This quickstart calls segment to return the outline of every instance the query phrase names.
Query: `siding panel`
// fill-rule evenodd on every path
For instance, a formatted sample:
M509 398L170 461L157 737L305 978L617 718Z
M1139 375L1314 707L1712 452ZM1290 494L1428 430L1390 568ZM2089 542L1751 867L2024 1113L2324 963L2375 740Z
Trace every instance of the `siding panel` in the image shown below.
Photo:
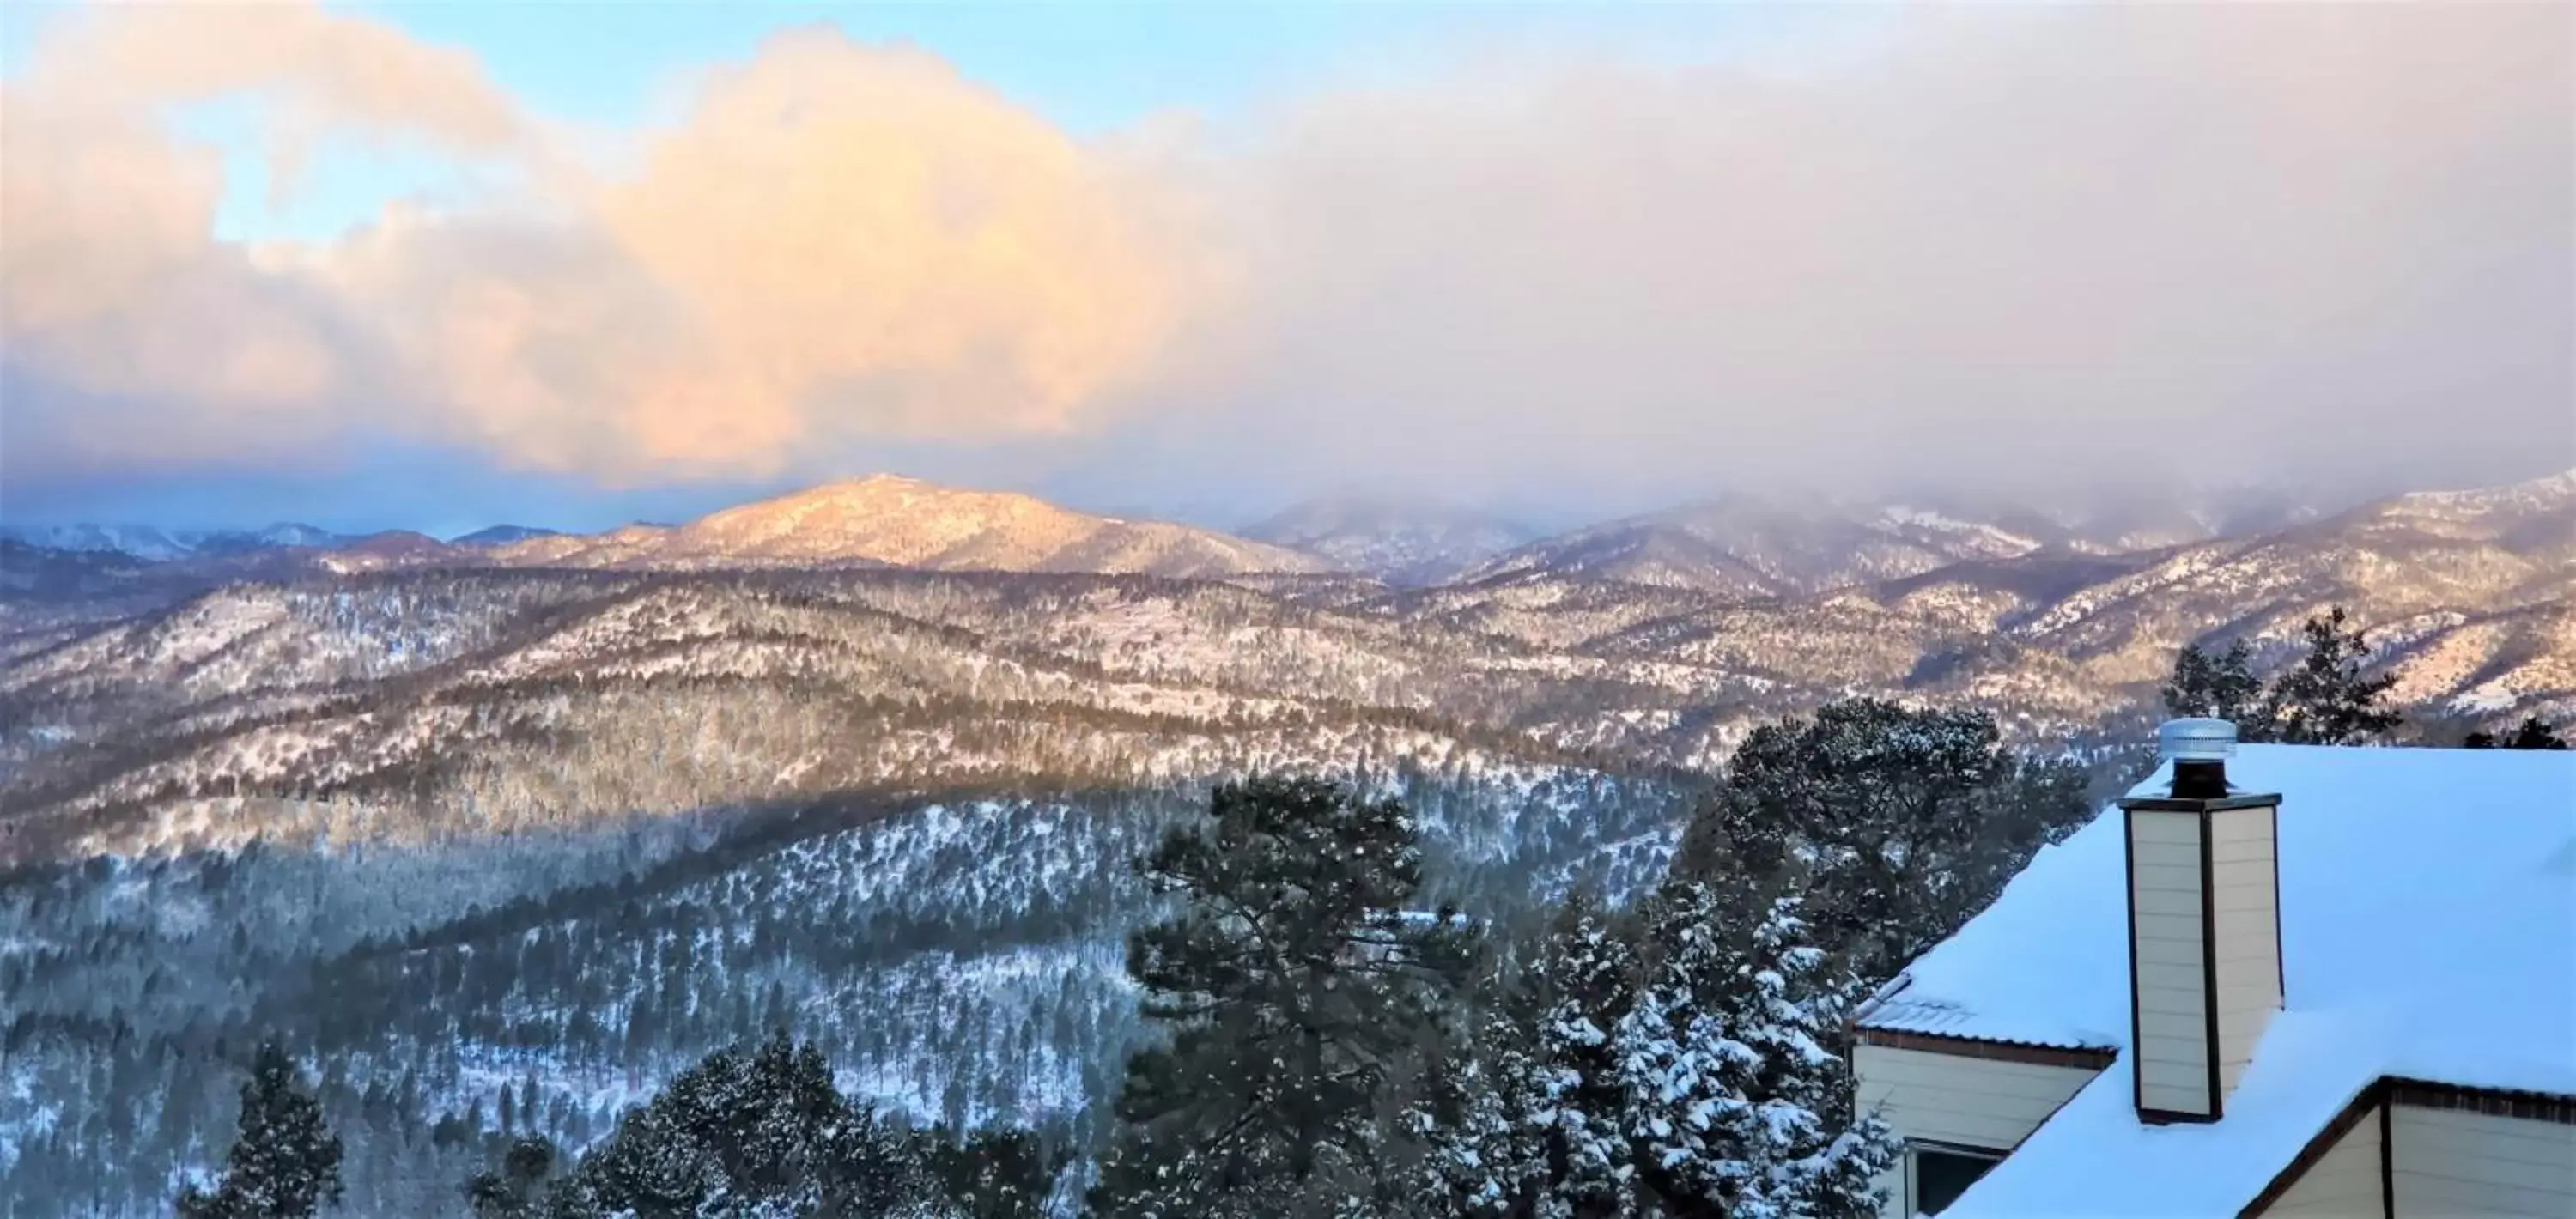
M2563 1218L2576 1214L2576 1126L2451 1110L2399 1106L2391 1111L2392 1179L2399 1215L2491 1215Z
M1880 1111L1902 1136L2002 1150L2014 1147L2097 1073L2085 1069L1980 1059L1863 1044L1853 1049L1860 1105Z
M2148 1107L2188 1113L2209 1113L2207 1034L2212 998L2207 992L2208 946L2205 942L2201 822L2197 813L2134 811L2127 813L2131 883L2132 967L2136 986L2134 1035L2141 1102Z
M2213 950L2222 1088L2232 1089L2250 1062L2257 1043L2281 1004L2278 917L2273 847L2274 813L2268 806L2219 811L2211 815Z
M1904 1139L2009 1151L2099 1073L2090 1069L1975 1058L1917 1050L1863 1044L1853 1047L1852 1057L1859 1108L1878 1113ZM1891 1190L1882 1215L1898 1217L1905 1202L1903 1171L1894 1171L1878 1179Z
M2349 1131L2265 1212L2266 1219L2289 1217L2296 1219L2379 1219L2382 1210L2380 1121L2376 1108Z

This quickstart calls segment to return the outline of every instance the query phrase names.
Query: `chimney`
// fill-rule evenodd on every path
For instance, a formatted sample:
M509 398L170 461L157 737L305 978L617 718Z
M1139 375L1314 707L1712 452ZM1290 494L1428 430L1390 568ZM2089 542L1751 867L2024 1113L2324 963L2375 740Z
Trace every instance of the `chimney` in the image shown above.
M2275 846L2279 795L2240 791L2229 784L2225 767L2236 748L2234 725L2219 719L2176 719L2159 728L2160 756L2172 771L2167 792L2121 799L2127 840L2134 1102L2142 1121L2205 1122L2218 1120L2264 1029L2283 1001Z

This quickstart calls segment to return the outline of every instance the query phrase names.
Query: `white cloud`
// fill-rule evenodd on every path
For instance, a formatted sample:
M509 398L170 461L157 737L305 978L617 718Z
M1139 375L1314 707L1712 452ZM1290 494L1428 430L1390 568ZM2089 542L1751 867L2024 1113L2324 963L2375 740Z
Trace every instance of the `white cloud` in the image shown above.
M11 393L0 470L17 479L308 460L347 437L390 433L613 483L836 473L889 445L989 447L998 462L1115 463L1119 482L1201 496L1208 481L1397 482L1467 494L1668 495L1740 483L2093 485L2168 477L2184 452L2229 474L2439 482L2513 476L2572 460L2570 29L2555 5L1922 8L1767 73L1747 63L1682 69L1590 55L1458 63L1395 86L1321 89L1212 139L1163 123L1107 142L1077 140L914 49L862 46L823 29L790 30L710 76L671 127L620 134L633 156L600 167L490 84L470 59L359 18L298 7L216 19L181 5L113 10L51 39L1 94L0 348ZM160 125L167 104L244 91L275 102L281 152L329 131L382 133L513 168L522 189L459 212L398 209L343 240L254 252L212 238L217 165Z

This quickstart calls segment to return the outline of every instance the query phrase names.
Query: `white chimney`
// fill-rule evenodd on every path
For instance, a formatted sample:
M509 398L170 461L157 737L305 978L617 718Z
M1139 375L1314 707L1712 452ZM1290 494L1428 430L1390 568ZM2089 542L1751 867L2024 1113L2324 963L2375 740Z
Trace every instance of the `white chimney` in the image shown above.
M2235 753L2235 727L2223 719L2177 719L2159 728L2160 757L2172 768L2167 792L2119 800L2126 820L2135 1105L2143 1121L2219 1121L2227 1096L2249 1062L2254 1045L2283 1001L2276 856L2278 795L2243 792L2229 786L2224 765Z

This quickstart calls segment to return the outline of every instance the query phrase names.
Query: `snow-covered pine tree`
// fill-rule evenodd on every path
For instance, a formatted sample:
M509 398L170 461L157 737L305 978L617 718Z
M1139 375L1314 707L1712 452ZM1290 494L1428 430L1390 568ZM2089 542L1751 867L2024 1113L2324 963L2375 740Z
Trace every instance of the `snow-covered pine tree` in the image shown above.
M300 1219L314 1214L323 1202L336 1202L341 1194L342 1143L324 1121L318 1102L300 1081L295 1063L274 1043L264 1043L257 1052L250 1079L242 1085L238 1138L228 1153L225 1171L212 1192L190 1187L180 1197L176 1206L183 1219Z
M1482 1218L1526 1213L1526 1203L1542 1182L1545 1169L1542 1135L1528 1113L1529 1101L1542 1090L1532 1046L1535 1022L1523 1008L1523 995L1507 996L1507 1007L1484 1014L1471 1043L1434 1062L1411 1127L1424 1148L1423 1168L1430 1193L1445 1200L1448 1213Z
M1525 963L1507 964L1482 986L1494 1005L1483 1017L1469 1055L1444 1077L1435 1120L1428 1123L1437 1182L1452 1201L1451 1213L1548 1219L1601 1219L1631 1213L1627 1143L1618 1126L1620 1102L1610 1031L1632 1005L1637 961L1625 933L1586 891L1568 897Z
M1720 1216L1737 1183L1752 1171L1724 1142L1730 1122L1721 1109L1742 1105L1756 1064L1751 1047L1729 1037L1721 1005L1733 974L1733 952L1726 943L1718 906L1707 883L1674 879L1650 899L1648 929L1658 960L1626 1013L1610 1032L1620 1106L1616 1125L1626 1140L1639 1187L1667 1213L1679 1216Z
M1871 1178L1891 1163L1897 1149L1892 1134L1877 1118L1850 1113L1850 1080L1836 1046L1851 984L1805 936L1796 898L1779 898L1742 944L1730 943L1714 920L1720 909L1705 883L1679 880L1658 894L1653 926L1664 952L1661 964L1615 1032L1619 1077L1626 1094L1623 1124L1633 1144L1640 1180L1664 1215L1753 1219L1861 1219L1877 1210Z
M879 1122L870 1110L843 1099L817 1046L792 1043L782 1030L754 1050L721 1050L676 1077L652 1102L627 1113L608 1142L588 1155L554 1202L560 1213L745 1216L914 1214L923 1210L935 1187L903 1135Z
M1757 1193L1743 1198L1736 1213L1750 1219L1772 1216L1820 1219L1862 1219L1878 1211L1871 1179L1893 1162L1898 1149L1893 1132L1875 1116L1854 1113L1852 1081L1840 1048L1848 1007L1859 985L1806 940L1797 898L1781 898L1753 934L1751 950L1737 970L1736 1002L1729 1009L1732 1035L1758 1055L1751 1095L1758 1099L1744 1136L1762 1141L1761 1162L1768 1166Z
M1625 931L1582 892L1571 897L1547 944L1540 968L1550 1002L1536 1031L1540 1085L1531 1119L1545 1134L1546 1172L1535 1210L1540 1219L1604 1219L1631 1213L1633 1172L1619 1123L1621 1100L1612 1032L1635 1005L1639 965Z

